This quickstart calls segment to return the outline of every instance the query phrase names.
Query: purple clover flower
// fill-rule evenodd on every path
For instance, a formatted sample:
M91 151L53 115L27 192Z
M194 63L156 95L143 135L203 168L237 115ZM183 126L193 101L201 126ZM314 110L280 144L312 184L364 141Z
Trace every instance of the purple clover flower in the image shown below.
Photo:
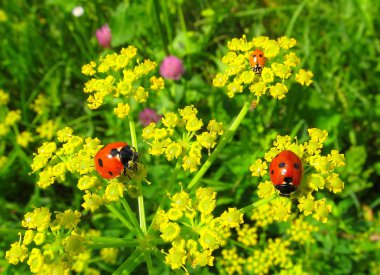
M100 28L96 30L96 36L98 41L101 46L105 48L109 48L111 43L111 38L112 38L111 34L111 30L108 25L107 23Z
M144 110L139 113L139 120L140 122L144 127L149 125L151 122L155 122L156 123L160 120L162 116L157 114L155 110L149 108L145 108Z
M160 69L160 73L162 77L166 79L179 80L185 71L182 60L174 56L167 56L163 61L161 64Z

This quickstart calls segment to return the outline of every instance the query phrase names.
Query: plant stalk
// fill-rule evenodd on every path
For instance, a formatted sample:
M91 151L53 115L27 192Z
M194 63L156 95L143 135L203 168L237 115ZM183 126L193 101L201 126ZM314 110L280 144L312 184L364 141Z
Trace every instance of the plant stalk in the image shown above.
M220 142L212 153L191 181L187 187L188 190L192 189L196 185L198 184L200 180L210 167L220 153L235 133L250 108L254 95L250 94L247 98L241 110L229 128L223 135Z
M145 211L143 193L142 189L141 182L139 184L139 188L140 190L138 198L137 197L138 203L139 215L140 227L144 234L148 233L147 232L146 223ZM135 149L137 153L138 151L137 139L136 135L135 124L132 115L130 115L129 117L128 115L129 121L130 132L131 134L132 145Z

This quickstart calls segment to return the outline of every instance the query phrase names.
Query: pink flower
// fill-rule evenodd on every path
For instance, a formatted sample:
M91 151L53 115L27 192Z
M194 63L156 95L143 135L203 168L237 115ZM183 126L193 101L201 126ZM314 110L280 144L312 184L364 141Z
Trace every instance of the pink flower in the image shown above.
M160 73L162 77L166 79L179 80L185 71L184 68L182 61L178 58L174 56L167 56L163 61L160 67Z
M139 119L140 123L144 126L148 126L151 122L155 122L156 123L160 120L162 116L157 114L154 109L146 108L144 110L139 113Z
M108 25L107 23L100 28L96 30L96 36L98 41L101 46L105 48L109 48L110 47L111 39L111 30Z

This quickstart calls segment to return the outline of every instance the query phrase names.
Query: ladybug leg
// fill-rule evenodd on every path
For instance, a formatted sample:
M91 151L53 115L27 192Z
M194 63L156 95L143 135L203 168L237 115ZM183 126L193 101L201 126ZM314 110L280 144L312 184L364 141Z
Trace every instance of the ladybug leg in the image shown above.
M131 179L131 178L129 174L127 173L127 169L124 165L124 168L123 175L129 179L130 181Z

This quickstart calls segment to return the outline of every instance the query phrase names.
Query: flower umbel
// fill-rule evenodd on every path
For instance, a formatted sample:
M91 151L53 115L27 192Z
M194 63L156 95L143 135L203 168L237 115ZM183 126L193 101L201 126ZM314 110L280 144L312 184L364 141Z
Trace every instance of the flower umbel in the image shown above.
M251 166L252 176L266 176L267 172L263 169L268 167L273 158L283 150L289 150L296 154L301 160L304 167L307 167L303 176L303 179L299 187L298 191L294 192L291 196L298 199L298 208L302 211L305 216L312 214L314 218L324 223L327 222L328 214L331 210L331 206L326 204L326 199L315 201L315 192L323 189L327 189L334 193L341 192L344 187L343 181L339 178L339 174L335 172L335 169L345 165L344 155L333 149L327 156L322 156L323 143L326 139L328 134L327 131L315 128L308 129L310 140L301 144L292 142L290 136L277 136L277 138L273 143L274 146L265 154L264 160L258 159ZM288 204L286 199L277 199L270 202L273 216L276 220L288 220L290 213L290 204ZM259 197L269 199L276 191L270 181L260 182L258 193Z
M234 38L226 44L230 51L222 58L222 61L227 67L225 71L216 75L213 81L214 87L226 87L228 96L232 98L238 93L244 92L246 87L259 98L269 91L272 98L280 100L285 98L288 88L284 80L292 79L298 82L302 85L311 85L313 74L302 69L299 70L298 74L294 77L294 69L299 66L300 60L294 52L288 50L296 45L296 40L285 36L273 41L267 37L256 37L249 42L244 35L241 39ZM266 61L264 68L260 68L259 73L253 73L254 68L250 66L249 59L255 49L259 49L264 55Z
M57 132L58 145L54 142L45 142L39 149L33 160L32 167L33 173L37 172L39 176L37 184L40 188L44 189L57 182L63 182L68 172L78 178L77 188L84 191L83 199L84 201L82 205L84 209L94 211L102 205L117 201L123 196L125 187L123 183L116 179L107 182L107 185L103 185L104 182L96 175L94 165L94 157L98 151L102 148L101 141L96 138L88 138L84 139L73 134L73 130L69 126ZM69 212L57 214L57 220L62 220L67 222L67 228L75 227L76 222L80 216L79 212ZM138 165L136 173L129 175L131 179L136 180L145 178L146 174L143 165ZM135 184L134 181L128 181L129 186Z
M100 58L97 62L92 61L82 67L82 73L93 77L85 83L84 92L90 94L87 100L89 109L97 109L106 102L108 98L116 98L117 107L114 108L114 112L119 118L123 118L129 115L131 108L130 103L133 101L140 103L146 102L150 94L154 94L158 91L164 88L164 80L155 76L149 76L157 67L156 63L148 59L141 61L137 57L137 48L130 46L126 48L122 48L119 54L113 53Z
M173 269L185 268L185 264L188 263L194 268L197 266L213 266L214 259L212 252L225 244L225 240L230 235L229 230L232 228L238 228L243 222L243 214L239 212L236 208L231 208L227 211L223 212L220 217L215 217L212 213L215 207L216 201L216 194L212 188L198 188L196 192L196 199L191 199L188 193L182 191L172 196L171 208L167 211L161 210L153 222L153 228L157 229L162 233L161 238L166 242L171 242L172 246L166 254L166 262Z
M72 265L82 253L89 252L86 248L86 239L85 234L79 232L77 225L80 221L80 213L77 211L67 210L63 213L57 213L54 219L51 221L51 214L48 208L37 208L32 212L26 213L22 226L28 229L23 233L19 233L20 237L20 241L12 244L10 249L6 253L5 257L9 263L14 265L26 261L29 266L31 272L45 274L65 274L76 268ZM90 260L89 256L86 261ZM82 257L82 261L86 260Z
M197 117L198 110L192 105L179 110L179 114L172 112L164 113L162 120L164 127L160 128L156 127L156 124L152 122L143 130L143 138L150 146L149 153L153 155L163 155L170 161L174 159L182 158L182 165L183 169L192 172L198 171L198 167L201 163L202 154L201 151L204 147L209 153L215 147L218 136L223 134L223 124L211 119L207 127L207 130L200 132L204 124L202 120Z

